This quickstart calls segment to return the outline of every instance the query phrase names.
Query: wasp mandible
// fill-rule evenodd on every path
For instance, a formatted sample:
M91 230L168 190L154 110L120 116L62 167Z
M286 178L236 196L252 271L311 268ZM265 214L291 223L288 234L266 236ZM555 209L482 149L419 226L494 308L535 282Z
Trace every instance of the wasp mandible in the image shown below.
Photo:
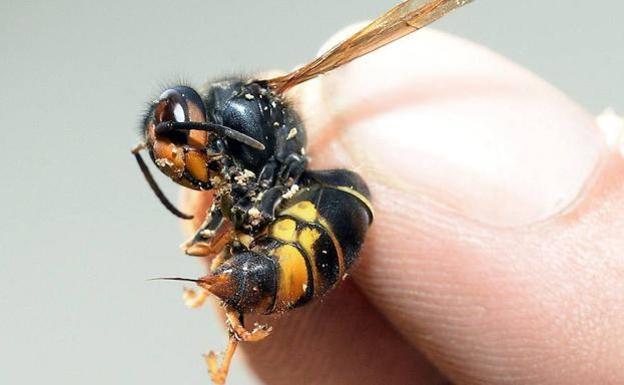
M335 287L355 262L373 217L369 190L360 175L348 170L310 170L307 166L305 127L298 114L283 97L284 92L299 84L343 65L427 25L472 0L413 0L402 2L358 32L306 65L286 75L265 79L230 78L210 84L199 90L180 85L167 89L150 106L142 125L143 141L132 151L147 181L161 202L175 215L184 219L193 218L174 207L158 187L139 153L145 149L160 171L182 186L197 190L214 190L214 199L204 222L193 237L182 246L187 254L212 259L208 275L198 279L169 278L175 280L192 281L204 290L193 301L199 305L209 292L223 302L230 335L228 346L220 366L213 352L205 357L214 383L224 383L233 354L240 341L259 341L269 334L269 328L260 326L248 331L244 326L243 315L253 313L268 314L286 311L304 305Z

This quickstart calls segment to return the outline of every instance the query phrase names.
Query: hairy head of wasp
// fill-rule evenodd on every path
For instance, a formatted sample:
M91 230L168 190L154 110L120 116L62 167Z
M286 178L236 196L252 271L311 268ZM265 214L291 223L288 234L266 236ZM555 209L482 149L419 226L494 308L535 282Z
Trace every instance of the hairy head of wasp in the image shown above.
M165 90L150 107L145 118L143 130L144 141L133 149L133 153L150 186L161 201L173 214L184 219L189 219L193 216L182 213L169 202L156 183L139 152L145 148L156 165L163 173L182 186L197 190L207 190L217 187L223 183L223 172L229 161L224 139L234 141L260 151L264 149L264 145L255 139L229 127L207 121L206 107L200 95L192 88L184 86L177 86Z

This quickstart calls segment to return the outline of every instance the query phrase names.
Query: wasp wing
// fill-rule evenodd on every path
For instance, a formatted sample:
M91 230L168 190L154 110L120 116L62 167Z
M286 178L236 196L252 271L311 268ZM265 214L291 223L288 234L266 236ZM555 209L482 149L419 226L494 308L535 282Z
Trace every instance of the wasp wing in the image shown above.
M296 85L341 66L353 60L377 49L414 31L418 30L442 17L447 13L468 3L473 0L406 0L394 7L367 26L306 65L288 74L267 80L269 86L279 93L283 92Z

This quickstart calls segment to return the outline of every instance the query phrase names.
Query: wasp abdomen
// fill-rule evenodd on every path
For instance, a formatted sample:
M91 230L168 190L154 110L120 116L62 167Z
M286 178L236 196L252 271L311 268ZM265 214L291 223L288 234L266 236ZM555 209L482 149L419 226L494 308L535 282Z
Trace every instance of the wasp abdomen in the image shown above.
M372 219L369 200L369 192L361 178L355 173L344 170L333 170L318 172L308 172L309 185L293 197L277 214L276 220L271 224L266 235L256 241L252 251L269 256L275 260L277 277L273 304L265 312L277 312L300 306L324 294L336 284L346 273L356 260L367 230Z
M307 171L303 177L304 187L278 210L276 218L264 234L253 241L248 250L236 252L212 272L214 282L209 289L228 304L242 313L256 312L265 314L285 311L305 304L314 298L322 296L342 279L356 260L372 218L372 213L367 187L358 175L347 170ZM222 286L218 282L218 277L225 277Z

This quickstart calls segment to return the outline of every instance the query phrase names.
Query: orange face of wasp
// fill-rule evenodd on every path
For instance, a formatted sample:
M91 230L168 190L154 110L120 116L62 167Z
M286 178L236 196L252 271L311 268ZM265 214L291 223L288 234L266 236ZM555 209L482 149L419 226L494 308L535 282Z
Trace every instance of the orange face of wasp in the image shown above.
M180 86L168 89L161 94L150 115L146 120L145 133L146 143L153 161L162 172L181 185L198 190L212 188L210 171L208 165L213 157L209 157L208 150L213 134L206 131L190 129L165 130L158 130L159 124L170 122L206 122L206 114L203 102L197 92L188 87Z

